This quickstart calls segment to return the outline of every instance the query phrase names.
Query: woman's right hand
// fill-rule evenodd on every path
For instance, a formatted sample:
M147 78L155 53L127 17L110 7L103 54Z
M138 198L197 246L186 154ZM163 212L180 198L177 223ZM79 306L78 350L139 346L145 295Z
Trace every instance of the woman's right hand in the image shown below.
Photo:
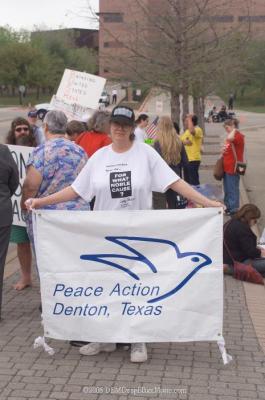
M265 249L263 248L261 248L261 257L265 258Z
M28 211L31 211L32 210L40 207L40 199L36 198L30 198L25 201L25 205Z
M218 201L210 199L208 199L207 205L203 206L206 207L215 207L222 208L224 212L226 210L226 206L222 203Z

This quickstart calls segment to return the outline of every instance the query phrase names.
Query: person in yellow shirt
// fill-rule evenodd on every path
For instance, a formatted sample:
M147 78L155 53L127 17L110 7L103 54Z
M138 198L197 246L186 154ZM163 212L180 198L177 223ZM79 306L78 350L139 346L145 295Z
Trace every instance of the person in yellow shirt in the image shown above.
M202 129L198 125L198 117L195 115L188 115L186 119L186 128L185 132L181 135L181 139L185 147L189 162L188 166L184 171L184 177L186 181L190 184L195 186L200 185L199 174L199 170L201 159L201 152L203 137L203 133Z

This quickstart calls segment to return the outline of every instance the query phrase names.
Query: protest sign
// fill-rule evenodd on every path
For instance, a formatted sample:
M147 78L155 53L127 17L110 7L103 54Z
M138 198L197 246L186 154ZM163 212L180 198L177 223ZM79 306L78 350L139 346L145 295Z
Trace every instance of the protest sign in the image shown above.
M12 197L13 219L13 225L26 226L23 215L22 216L20 204L22 193L22 187L24 180L26 176L26 165L30 155L32 151L32 147L12 145L8 145L10 151L17 165L19 173L19 185L15 193Z
M34 234L38 266L40 275L44 328L44 335L56 339L113 342L220 341L222 337L223 309L222 214L219 209L189 209L181 210L93 212L79 211L61 211L41 210L34 213Z
M57 110L63 111L69 120L76 120L80 121L87 120L92 116L93 112L94 111L89 108L85 107L78 104L70 104L61 99L54 95L52 99L50 104L52 109Z
M106 82L106 79L101 77L82 72L66 69L63 76L56 95L57 98L69 104L74 104L90 109L97 109L99 100L100 97Z

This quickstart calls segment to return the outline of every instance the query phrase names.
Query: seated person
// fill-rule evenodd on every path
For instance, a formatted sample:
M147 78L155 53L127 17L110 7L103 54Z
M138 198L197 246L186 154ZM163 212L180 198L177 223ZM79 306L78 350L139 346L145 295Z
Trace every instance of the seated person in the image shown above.
M259 208L252 204L244 204L238 211L224 226L223 260L224 266L224 273L233 274L233 260L244 263L249 263L258 271L263 274L265 274L265 249L261 249L257 247L257 237L250 228L254 226L261 215Z
M216 106L212 106L214 107L209 111L209 115L208 113L209 118L216 114L217 114L217 110Z
M224 104L221 108L221 109L218 114L219 119L222 121L224 121L229 118L229 116L226 110L226 106Z

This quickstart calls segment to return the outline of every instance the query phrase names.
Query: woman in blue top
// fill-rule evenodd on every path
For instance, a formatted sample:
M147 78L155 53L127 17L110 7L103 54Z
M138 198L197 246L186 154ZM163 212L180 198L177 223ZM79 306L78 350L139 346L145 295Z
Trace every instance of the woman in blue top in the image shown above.
M71 185L87 162L87 156L83 149L71 141L65 138L67 119L63 112L54 110L47 113L44 120L44 129L46 140L42 145L34 149L27 164L27 172L22 191L22 198L21 205L22 209L26 209L24 202L28 197L45 197ZM62 203L46 206L43 208L50 209L85 210L90 210L89 203L84 200L79 196L77 199ZM31 212L26 217L28 232L32 244L33 242L33 234Z

